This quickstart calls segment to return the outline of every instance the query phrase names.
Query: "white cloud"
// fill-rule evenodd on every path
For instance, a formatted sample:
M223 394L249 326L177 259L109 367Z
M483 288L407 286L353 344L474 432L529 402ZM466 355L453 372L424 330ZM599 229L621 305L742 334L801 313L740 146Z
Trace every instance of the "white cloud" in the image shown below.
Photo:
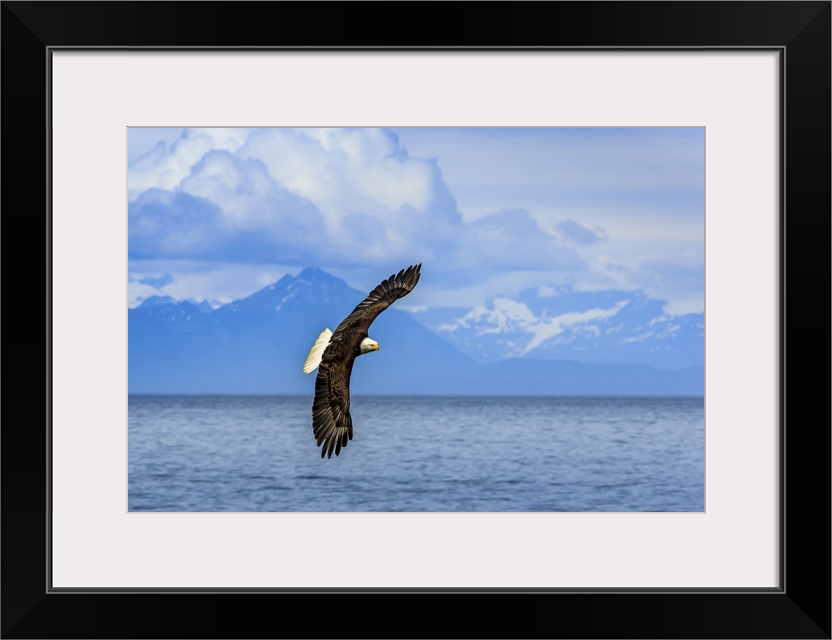
M588 228L573 220L564 220L554 225L557 231L559 236L568 242L580 245L591 245L602 241L607 240L607 235L603 228L597 226L592 229Z
M154 188L169 190L175 189L190 173L193 166L211 150L236 150L247 133L245 129L187 129L173 142L160 141L150 153L132 163L129 168L128 196L132 201L143 191Z
M658 334L657 333L657 338L664 339L662 338L674 337L682 327L679 325L671 325Z
M654 335L653 330L648 332L644 333L632 337L626 338L621 341L624 343L632 343L641 342Z
M539 298L543 298L554 297L557 293L555 288L550 285L543 285L538 288L537 294Z
M497 270L542 270L546 271L581 270L585 267L584 262L573 248L565 245L555 237L542 230L530 212L522 209L500 211L478 219L461 227L460 245L459 252L453 256L457 266L474 267Z
M268 129L255 131L238 153L243 158L253 157L263 162L274 179L313 202L326 218L331 229L341 230L343 215L358 212L376 216L387 226L398 227L410 221L402 219L402 211L415 212L428 218L456 222L461 219L434 163L409 156L392 133L380 129Z
M141 257L180 257L233 260L261 259L270 252L276 262L309 264L332 268L360 262L379 265L395 264L416 255L422 262L453 254L459 245L461 217L435 163L409 157L391 133L375 129L336 130L267 129L250 131L218 130L189 130L172 145L161 142L155 150L132 165L129 178L131 198L131 250L141 250Z

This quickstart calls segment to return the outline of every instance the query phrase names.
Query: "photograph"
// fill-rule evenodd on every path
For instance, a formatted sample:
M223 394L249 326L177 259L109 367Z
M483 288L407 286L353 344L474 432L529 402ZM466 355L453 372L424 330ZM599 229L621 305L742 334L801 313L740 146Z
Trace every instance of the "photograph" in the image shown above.
M705 127L187 128L128 128L128 252L129 512L701 512L705 511L704 407L705 285Z

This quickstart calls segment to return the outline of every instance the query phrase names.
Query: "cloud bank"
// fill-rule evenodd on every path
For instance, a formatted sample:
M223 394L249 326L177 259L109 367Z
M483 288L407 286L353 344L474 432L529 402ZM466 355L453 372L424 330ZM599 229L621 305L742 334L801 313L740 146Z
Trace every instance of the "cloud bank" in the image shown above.
M128 248L134 300L151 290L182 291L184 279L194 283L193 270L220 269L247 275L251 292L263 284L259 281L268 274L317 265L342 277L358 288L375 285L379 274L419 261L431 266L436 300L413 299L414 304L481 299L485 291L510 295L528 286L608 286L615 281L639 288L639 278L625 279L610 266L624 259L604 253L616 251L616 237L601 225L578 220L580 207L554 218L526 207L495 206L490 213L465 214L443 175L443 157L412 155L393 131L380 129L218 129L184 129L177 138L168 130L152 145L152 130L130 130L146 153L131 155L128 178ZM546 176L538 176L533 185L514 180L513 191L542 193L546 188ZM489 167L494 167L500 152L500 135L489 148L479 137L479 153L490 148ZM190 291L190 296L220 299L231 294L225 291ZM482 173L482 184L509 179ZM451 130L462 145L466 130ZM638 265L626 265L630 273L639 273ZM477 160L468 154L463 161L474 165ZM202 278L200 282L220 282L221 278Z

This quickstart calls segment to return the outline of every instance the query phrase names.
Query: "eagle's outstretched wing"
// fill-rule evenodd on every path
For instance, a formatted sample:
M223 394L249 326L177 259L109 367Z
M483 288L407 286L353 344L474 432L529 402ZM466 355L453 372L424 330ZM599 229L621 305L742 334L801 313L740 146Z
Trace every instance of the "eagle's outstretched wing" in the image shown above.
M349 387L351 371L362 340L367 337L369 326L380 313L398 299L408 294L419 281L421 263L402 270L382 282L342 321L331 335L320 359L316 381L313 409L313 430L318 446L322 446L321 457L339 455L340 451L353 436L352 419L349 412L350 404L350 394ZM314 367L314 363L308 360L306 365ZM319 341L326 336L322 334Z
M341 333L351 330L367 332L374 319L395 301L411 292L419 282L421 263L409 267L381 282L338 326L333 335L333 340Z

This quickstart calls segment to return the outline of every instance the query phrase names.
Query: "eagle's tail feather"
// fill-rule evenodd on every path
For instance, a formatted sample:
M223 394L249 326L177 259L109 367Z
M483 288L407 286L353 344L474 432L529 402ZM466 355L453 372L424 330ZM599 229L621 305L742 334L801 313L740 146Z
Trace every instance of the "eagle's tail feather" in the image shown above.
M329 342L332 332L329 328L326 328L319 336L310 351L303 368L304 373L307 374L315 370L319 365L322 359L324 351L329 344Z

